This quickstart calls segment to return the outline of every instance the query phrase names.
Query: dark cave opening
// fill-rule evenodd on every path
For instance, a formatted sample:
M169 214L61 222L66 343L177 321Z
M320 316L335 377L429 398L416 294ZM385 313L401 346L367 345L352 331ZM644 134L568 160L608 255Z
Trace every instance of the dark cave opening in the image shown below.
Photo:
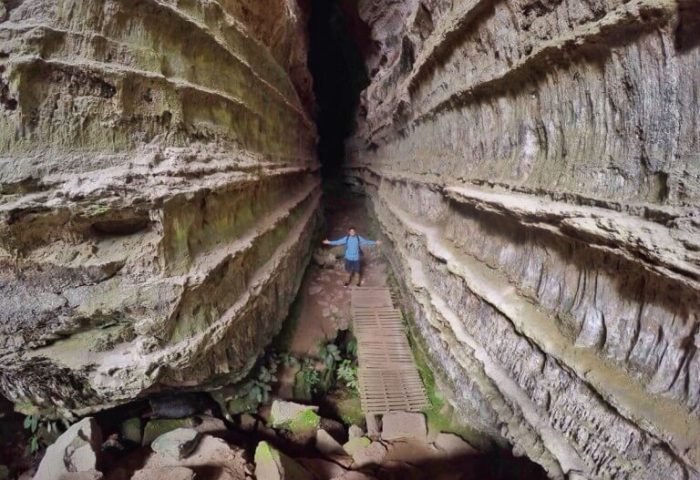
M365 56L370 46L369 29L359 17L357 9L357 0L312 0L309 27L309 49L308 64L313 77L316 102L315 114L319 137L317 149L323 175L325 178L339 176L345 157L345 141L352 133L355 127L355 116L359 103L360 94L369 82L364 61Z

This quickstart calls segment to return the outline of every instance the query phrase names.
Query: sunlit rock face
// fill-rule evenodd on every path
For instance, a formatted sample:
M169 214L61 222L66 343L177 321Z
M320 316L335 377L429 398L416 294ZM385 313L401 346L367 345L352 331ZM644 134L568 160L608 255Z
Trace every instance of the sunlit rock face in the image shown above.
M420 1L360 0L360 14L371 28L375 49L367 63L373 81L363 95L356 134L347 147L352 160L347 177L367 193L372 210L389 240L392 265L399 274L413 319L466 421L510 442L517 451L542 464L553 478L638 479L700 478L700 168L700 60L698 4L654 1Z
M316 133L309 112L312 101L311 82L306 65L305 15L294 0L178 1L12 0L0 9L0 393L27 409L32 405L45 413L83 413L128 400L144 393L173 388L202 387L235 380L243 374L280 326L298 286L317 221L319 193L315 153Z

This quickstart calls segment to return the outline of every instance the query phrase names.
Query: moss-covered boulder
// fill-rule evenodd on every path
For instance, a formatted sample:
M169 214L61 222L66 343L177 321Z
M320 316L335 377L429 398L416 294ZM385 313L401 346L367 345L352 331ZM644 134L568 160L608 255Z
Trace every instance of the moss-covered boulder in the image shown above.
M290 402L275 400L272 405L271 410L270 421L272 428L279 428L291 431L292 433L303 434L316 431L319 427L321 422L321 418L317 413L319 407Z
M254 457L255 465L255 475L257 479L272 480L313 480L314 476L295 461L289 457L272 447L269 443L262 441L257 446Z
M366 437L355 437L357 438L352 438L347 442L343 445L343 449L351 456L363 449L368 447L371 443L370 439Z
M148 422L144 430L142 442L142 445L146 446L151 444L155 439L164 434L179 428L192 428L197 425L197 421L193 418L184 418L182 419L155 419Z
M142 440L142 423L141 419L137 417L133 417L124 421L120 426L120 439L136 444L141 444Z

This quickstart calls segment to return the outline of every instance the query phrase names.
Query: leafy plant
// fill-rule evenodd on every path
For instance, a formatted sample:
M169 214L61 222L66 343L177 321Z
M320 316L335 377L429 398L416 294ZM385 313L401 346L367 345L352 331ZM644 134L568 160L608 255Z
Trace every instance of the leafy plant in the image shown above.
M301 372L303 379L303 381L309 388L313 393L317 393L319 386L321 382L321 377L320 373L314 366L310 359L306 359L302 368Z
M351 359L344 359L338 366L336 373L338 379L342 381L349 388L355 390L359 390L359 384L357 376L357 368L354 364Z
M322 344L319 348L319 354L326 368L330 370L334 370L337 362L341 361L342 357L341 352L337 345L334 343L328 343Z
M251 384L248 394L249 398L259 404L268 402L270 393L272 388L271 384L276 380L275 374L277 369L275 362L271 362L266 366L261 366Z
M276 360L280 363L287 367L299 367L299 360L295 356L288 352L284 352L277 355Z
M30 434L28 447L31 454L33 454L37 452L39 448L39 434L38 430L39 422L39 416L30 415L24 418L24 428L28 430Z
M24 420L23 425L30 435L27 447L30 454L34 454L43 446L45 446L52 442L61 433L61 421L43 418L38 415L27 415ZM63 421L63 428L68 426L67 422Z
M357 346L358 348L357 339L352 336L345 342L345 354L347 358L354 359L357 357Z

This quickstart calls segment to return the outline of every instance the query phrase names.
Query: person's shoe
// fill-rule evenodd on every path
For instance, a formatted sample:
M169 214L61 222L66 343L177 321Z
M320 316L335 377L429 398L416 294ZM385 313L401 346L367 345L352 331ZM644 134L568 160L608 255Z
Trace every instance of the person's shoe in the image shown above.
M362 284L362 281L358 281L357 285L359 288Z
M349 282L345 282L347 283L344 283L344 287L347 288L349 286Z

